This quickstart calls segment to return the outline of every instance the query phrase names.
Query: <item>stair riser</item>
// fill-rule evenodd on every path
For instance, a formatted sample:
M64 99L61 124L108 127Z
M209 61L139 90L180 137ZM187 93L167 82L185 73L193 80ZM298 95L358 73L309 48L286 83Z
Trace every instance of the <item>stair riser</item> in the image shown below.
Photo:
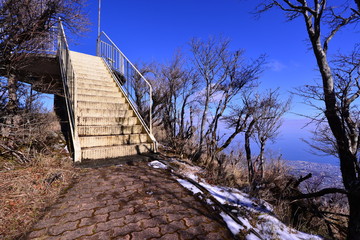
M112 78L110 74L111 73L105 72L107 73L96 73L98 72L90 73L76 72L76 76L77 78L90 79L99 80L97 79L101 80L105 80L103 79L110 80Z
M119 88L115 84L115 83L110 86L98 85L83 83L78 83L77 88L80 91L86 91L93 90L105 92L120 92Z
M117 84L113 81L109 81L103 82L105 81L87 80L82 80L77 79L77 86L79 89L84 88L88 89L89 88L103 90L113 89L115 88L118 90Z
M123 145L134 144L147 143L148 139L146 134L131 134L133 135L128 135L108 136L88 137L80 137L80 140L81 146L86 148L89 147L99 147L106 146Z
M95 125L96 126L113 125L117 124L122 125L132 126L138 124L139 124L139 120L135 117L123 118L93 118L83 117L79 117L78 120L78 125L81 126Z
M125 98L121 96L113 97L102 96L84 95L80 94L77 96L77 100L80 101L98 102L105 103L125 103Z
M70 56L71 59L73 64L103 64L103 60L99 57L95 56L87 55L84 56L83 54L73 54L73 52Z
M105 135L110 135L131 134L135 134L144 133L143 129L141 125L136 125L134 126L80 126L78 127L78 131L80 136L86 136Z
M78 94L80 94L96 96L116 97L123 97L123 94L120 92L119 91L115 92L116 91L110 92L98 90L81 89L78 89Z
M129 110L124 110L122 111L110 109L106 110L98 109L80 109L78 112L78 116L87 117L118 117L122 118L129 117L133 117L134 115L133 111Z
M77 77L76 79L77 83L82 83L88 85L92 84L95 85L102 85L106 86L117 87L117 84L112 79L104 78L96 78L98 79L92 78L81 78Z
M89 63L83 62L81 62L75 61L72 65L74 69L78 70L82 70L95 72L97 71L106 72L108 71L103 62L93 61Z
M127 103L102 103L91 101L78 101L78 103L77 105L80 112L80 109L101 109L106 110L111 109L115 111L120 110L128 110L129 108L129 104Z
M91 65L73 65L73 68L77 74L77 75L81 74L94 75L108 75L109 73L109 71L105 68L103 66Z
M135 146L131 146L133 145L127 146L120 146L112 147L108 148L108 147L93 149L83 149L82 152L82 158L85 159L91 160L109 158L115 158L125 156L134 155L142 153L145 153L153 150L153 148L152 144L141 144L143 145Z

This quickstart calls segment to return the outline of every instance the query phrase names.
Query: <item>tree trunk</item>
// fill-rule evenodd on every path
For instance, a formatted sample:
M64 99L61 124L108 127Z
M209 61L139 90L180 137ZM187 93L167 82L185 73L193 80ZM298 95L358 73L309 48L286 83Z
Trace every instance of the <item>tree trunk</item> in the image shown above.
M352 240L360 240L360 206L359 202L360 196L360 185L358 182L356 188L356 189L351 190L349 194L348 193L348 198L350 210L350 214L348 226L348 232L347 239Z
M19 124L19 119L17 116L16 118L18 106L17 87L17 80L15 75L13 74L9 74L8 81L7 80L8 94L8 102L6 106L7 115L5 120L6 126L3 130L6 133L7 139L6 143L9 148L13 149L15 146L15 140L16 130Z
M8 85L8 98L7 111L9 115L15 115L17 110L18 105L17 102L18 101L17 94L17 80L15 75L14 74L10 74L7 81Z
M207 91L206 96L203 113L202 114L200 129L200 135L199 146L197 151L194 157L194 161L196 161L200 160L203 153L203 152L204 132L206 120L207 120L207 112L208 112L210 96L209 91L209 87L207 84L206 91Z
M250 139L252 131L253 125L254 127L255 122L256 121L252 120L248 127L247 131L245 133L245 147L246 155L248 170L248 176L250 185L253 181L254 177L254 169L251 156L251 152Z
M259 164L260 178L263 179L264 177L264 156L265 146L265 142L261 141L260 146L259 160Z
M347 135L341 120L338 114L335 91L334 90L334 81L330 67L327 58L326 53L321 44L320 40L320 36L311 26L309 22L307 22L307 27L308 33L322 78L323 88L326 108L325 115L331 130L336 140L340 162L340 167L342 174L343 183L346 190L349 192L348 197L349 207L350 209L348 227L348 234L347 239L360 239L360 208L359 204L360 200L360 185L359 180L357 177L355 164L357 160L356 152L355 154L351 152L351 147L349 144L350 140L348 135Z

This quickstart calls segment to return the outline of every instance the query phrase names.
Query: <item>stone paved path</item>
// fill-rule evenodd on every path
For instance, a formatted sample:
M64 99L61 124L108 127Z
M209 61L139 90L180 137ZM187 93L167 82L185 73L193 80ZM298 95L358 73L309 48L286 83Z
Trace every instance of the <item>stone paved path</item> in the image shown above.
M190 192L179 185L175 179L165 170L151 168L144 161L120 166L103 167L94 169L86 169L81 172L77 183L64 194L60 199L34 227L26 239L58 239L62 240L79 239L167 239L173 240L182 239L233 239L232 235L218 216L196 199Z

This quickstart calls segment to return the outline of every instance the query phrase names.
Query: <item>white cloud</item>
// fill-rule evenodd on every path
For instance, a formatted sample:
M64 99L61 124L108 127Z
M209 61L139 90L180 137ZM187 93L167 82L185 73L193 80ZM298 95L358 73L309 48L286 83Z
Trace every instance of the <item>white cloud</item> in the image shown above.
M267 64L270 69L274 71L279 72L286 68L287 66L279 61L274 59L271 59L273 60L269 60L271 61Z

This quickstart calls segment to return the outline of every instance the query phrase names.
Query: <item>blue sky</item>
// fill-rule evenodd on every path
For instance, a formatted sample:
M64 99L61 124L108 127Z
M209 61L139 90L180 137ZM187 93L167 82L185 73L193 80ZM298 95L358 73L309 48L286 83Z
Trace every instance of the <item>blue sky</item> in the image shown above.
M101 27L128 57L132 62L149 62L153 61L164 63L170 60L176 50L180 48L186 52L189 40L194 37L204 38L221 35L232 40L231 48L236 49L244 49L247 58L255 58L262 54L267 54L269 63L268 67L261 78L261 89L279 88L284 98L296 87L311 83L320 77L316 70L316 63L306 39L306 30L301 18L288 23L282 12L274 10L263 14L258 20L252 13L260 1L242 0L148 0L102 0ZM331 161L327 158L320 158L306 153L307 146L298 139L309 136L302 128L306 120L292 113L288 113L278 143L274 147L283 152L284 158L292 160L302 160ZM86 8L90 16L91 23L90 30L85 36L72 43L71 49L77 51L95 55L95 49L97 30L97 14L98 0L90 0ZM359 38L359 30L351 27L339 33L331 43L329 53L333 54L339 51L350 51ZM308 106L301 104L301 100L295 96L291 112L305 114L311 111Z

